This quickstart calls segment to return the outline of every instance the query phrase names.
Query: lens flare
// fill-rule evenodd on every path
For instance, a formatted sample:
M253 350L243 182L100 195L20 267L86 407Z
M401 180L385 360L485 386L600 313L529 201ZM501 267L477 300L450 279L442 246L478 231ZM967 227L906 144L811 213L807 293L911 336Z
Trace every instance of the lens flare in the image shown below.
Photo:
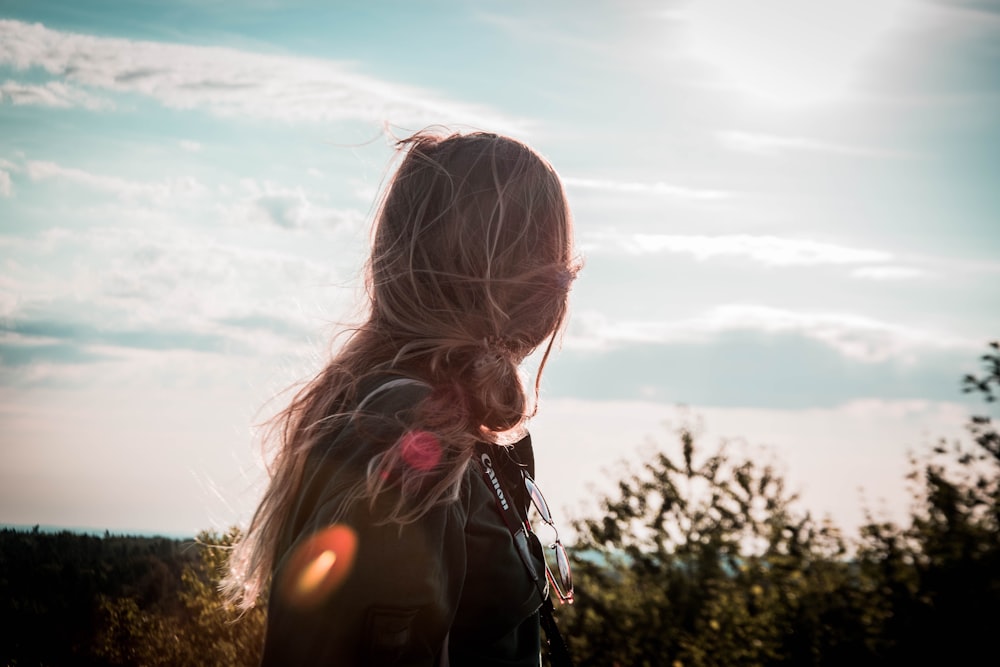
M301 608L311 608L321 603L332 595L350 574L357 548L357 535L349 526L334 525L314 534L297 546L280 578L278 590L289 605Z
M296 582L296 594L300 595L304 595L317 588L323 581L336 561L336 553L330 550L326 550L316 557L301 573Z
M441 446L439 440L434 434L424 431L410 431L403 435L400 444L401 456L408 465L417 470L424 472L431 470L438 464L441 456Z

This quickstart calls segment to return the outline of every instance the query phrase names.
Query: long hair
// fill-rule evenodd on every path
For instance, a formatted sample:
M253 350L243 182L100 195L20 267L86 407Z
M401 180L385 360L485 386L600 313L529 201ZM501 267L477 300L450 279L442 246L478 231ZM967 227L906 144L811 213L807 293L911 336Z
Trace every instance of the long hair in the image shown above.
M573 249L570 213L562 185L552 166L528 146L510 138L484 132L442 135L424 131L396 143L403 157L386 189L374 221L371 252L366 273L368 316L315 378L303 387L270 425L277 448L270 469L270 481L246 533L230 556L230 570L222 586L227 598L246 608L254 606L287 542L287 524L302 488L308 454L357 415L360 388L367 378L388 373L417 379L431 388L415 411L411 428L432 432L442 450L432 466L405 465L405 436L374 456L350 498L372 502L392 486L394 502L383 520L403 524L414 521L436 505L456 500L475 441L497 442L535 413L542 370L565 318L570 285L578 269ZM546 344L529 401L518 368L526 355Z

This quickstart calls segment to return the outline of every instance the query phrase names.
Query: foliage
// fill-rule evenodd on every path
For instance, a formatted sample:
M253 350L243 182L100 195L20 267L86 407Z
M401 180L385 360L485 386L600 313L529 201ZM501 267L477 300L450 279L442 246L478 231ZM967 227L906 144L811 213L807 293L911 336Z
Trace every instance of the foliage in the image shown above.
M0 635L0 665L180 666L189 665L237 666L258 664L263 633L264 611L259 607L243 616L223 606L216 588L228 551L239 533L235 528L222 535L204 531L196 541L128 536L94 536L68 533L46 534L37 529L30 531L0 530L0 617L4 630Z
M679 457L660 451L639 470L620 482L616 499L604 498L602 518L580 520L575 526L580 538L574 565L579 593L577 605L559 609L575 655L585 657L584 664L652 665L825 664L819 657L839 655L843 645L862 644L864 629L854 610L861 605L859 593L844 584L851 579L851 566L842 559L847 547L836 529L795 511L794 499L773 467L732 456L725 444L713 453L703 454L690 427L679 429Z
M975 656L992 654L992 630L1000 626L1000 440L989 416L972 416L968 426L972 442L941 443L912 462L916 504L908 526L868 521L854 543L846 541L833 526L818 523L800 511L773 468L734 454L725 446L705 454L690 428L679 429L677 453L661 451L620 482L615 496L603 499L601 516L576 522L581 539L573 562L578 589L576 606L559 608L559 622L581 664L620 665L815 665L980 662ZM991 342L991 352L983 356L985 375L964 377L965 391L980 392L991 403L1000 384L1000 345Z
M939 442L921 459L913 459L911 477L918 503L906 528L872 522L862 530L859 564L882 581L883 604L894 612L882 640L885 656L895 662L918 662L937 661L979 663L979 655L993 651L992 634L1000 624L1000 437L990 416L973 415L966 426L972 441ZM987 403L995 402L995 389L1000 386L1000 343L991 342L989 352L981 357L985 371L982 376L966 375L963 380L964 392L981 394Z
M127 597L114 599L101 597L100 611L104 621L96 642L96 653L110 665L135 665L172 667L210 665L232 667L258 665L263 640L264 612L262 604L243 614L223 603L218 591L218 585L224 571L229 549L239 537L239 529L233 528L227 534L199 533L200 561L184 570L179 595L179 609L174 613L150 613L141 609L134 598Z
M91 645L100 625L97 607L100 596L129 597L142 609L168 608L176 602L182 572L193 560L189 542L158 537L117 536L105 533L104 537L75 534L65 531L53 534L42 532L36 527L32 531L0 530L0 641L0 665L100 665L105 663L92 654Z

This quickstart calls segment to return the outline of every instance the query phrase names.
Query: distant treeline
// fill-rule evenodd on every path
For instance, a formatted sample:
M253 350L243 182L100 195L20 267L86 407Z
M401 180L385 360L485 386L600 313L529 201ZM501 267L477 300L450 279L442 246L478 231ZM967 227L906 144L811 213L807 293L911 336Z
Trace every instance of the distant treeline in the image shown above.
M155 537L75 534L67 531L51 534L36 529L28 531L7 529L0 531L0 666L5 667L113 667L254 666L258 663L264 623L262 606L242 615L222 604L217 588L231 546L239 533L235 528L224 534L205 531L192 540Z
M723 444L707 451L690 428L679 428L676 445L662 448L620 480L617 493L602 500L598 514L575 521L578 542L571 549L577 592L576 605L557 607L557 619L579 666L721 667L726 666L997 665L996 633L1000 626L1000 434L991 416L971 415L966 439L934 443L911 459L912 513L899 525L871 517L854 537L803 512L776 469ZM239 530L203 534L192 540L7 530L0 532L0 667L78 666L251 667L258 663L265 618L261 605L242 615L223 605L216 586ZM1000 343L982 356L984 375L965 375L962 388L995 406L1000 387Z
M101 601L122 598L133 599L139 607L154 613L174 613L178 611L183 572L197 565L200 558L195 541L152 537L75 534L70 532L46 533L36 529L27 531L7 529L0 531L0 659L4 665L103 665L111 663L99 657L100 652L94 644L106 620L101 613Z

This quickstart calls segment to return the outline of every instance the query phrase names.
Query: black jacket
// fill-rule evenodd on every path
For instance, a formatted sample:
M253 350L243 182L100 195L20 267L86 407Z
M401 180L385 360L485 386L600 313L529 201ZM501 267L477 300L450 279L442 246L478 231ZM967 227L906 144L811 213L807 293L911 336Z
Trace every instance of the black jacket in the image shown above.
M270 594L263 666L334 665L508 666L537 667L540 653L539 610L543 599L517 552L493 494L474 459L467 467L458 502L435 507L413 524L378 524L379 504L372 510L366 500L343 507L345 495L364 476L371 457L406 431L412 408L428 394L428 386L406 380L383 385L364 402L364 412L374 419L354 420L330 436L328 444L313 451L306 470L299 506L289 525L288 545L277 565ZM492 447L491 457L507 495L514 497L516 510L524 517L528 500L518 467L522 464L534 473L530 436L510 448ZM543 564L537 554L536 570L544 579Z

